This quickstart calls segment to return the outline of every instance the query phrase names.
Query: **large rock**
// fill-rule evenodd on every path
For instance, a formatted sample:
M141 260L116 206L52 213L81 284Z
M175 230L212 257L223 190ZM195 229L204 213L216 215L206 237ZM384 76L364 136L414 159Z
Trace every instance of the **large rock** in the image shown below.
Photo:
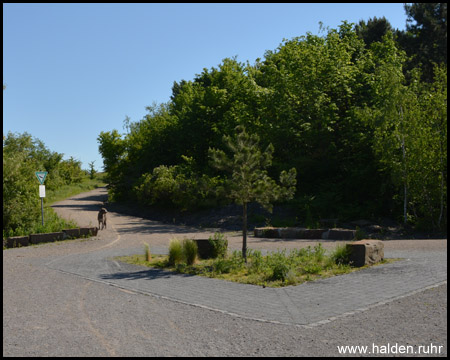
M361 240L346 244L350 251L349 261L352 265L356 267L360 267L366 265L372 265L379 262L384 259L384 243L380 240Z

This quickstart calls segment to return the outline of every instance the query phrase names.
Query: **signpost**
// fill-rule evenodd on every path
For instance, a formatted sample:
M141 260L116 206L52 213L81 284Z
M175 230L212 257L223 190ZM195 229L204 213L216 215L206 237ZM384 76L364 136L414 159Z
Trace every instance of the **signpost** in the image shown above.
M43 185L43 184L48 173L49 172L43 171L38 171L40 172L35 172L35 174L39 181L41 185L39 185L39 195L41 199L41 204L42 222L42 226L44 226L44 218L43 203L43 199L45 196L45 185Z

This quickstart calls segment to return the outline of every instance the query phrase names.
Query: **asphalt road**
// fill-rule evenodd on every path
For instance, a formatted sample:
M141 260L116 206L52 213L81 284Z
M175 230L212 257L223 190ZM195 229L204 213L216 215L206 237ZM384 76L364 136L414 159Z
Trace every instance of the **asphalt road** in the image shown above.
M385 254L406 254L411 258L396 267L386 267L375 274L366 273L365 285L375 278L396 281L395 272L413 284L391 286L393 292L379 298L384 290L377 285L373 289L373 300L364 298L347 275L313 285L312 289L322 289L316 294L308 289L324 312L308 308L302 302L302 287L295 287L267 296L266 304L271 303L274 313L263 314L268 307L257 308L265 295L250 285L242 288L243 299L230 298L240 284L224 284L214 279L196 279L129 268L112 260L113 255L143 251L143 243L149 243L152 253L165 253L172 237L206 237L214 232L164 224L110 211L108 215L108 228L94 238L61 242L3 251L3 356L346 356L378 355L447 356L447 299L446 266L447 240L385 241ZM98 189L55 204L54 208L62 216L73 219L81 225L96 225L96 212L106 197L105 189ZM314 243L302 240L276 241L249 237L249 247L268 250L306 246ZM325 310L337 303L336 289L340 289L343 304L334 308L337 313L326 315ZM230 248L240 249L240 236L229 233ZM342 354L340 346L362 346L352 354ZM324 248L332 248L337 242L324 241ZM334 284L341 284L350 284L347 289ZM202 303L202 299L210 299L208 304ZM280 309L278 322L276 309ZM355 306L360 301L365 306Z

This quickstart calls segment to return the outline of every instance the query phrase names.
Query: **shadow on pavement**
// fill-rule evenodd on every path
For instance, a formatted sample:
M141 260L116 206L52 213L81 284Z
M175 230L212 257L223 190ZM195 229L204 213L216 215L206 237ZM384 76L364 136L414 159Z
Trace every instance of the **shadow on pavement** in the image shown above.
M99 277L104 280L137 280L141 279L152 280L164 278L169 278L174 276L185 277L192 277L195 275L185 274L180 274L173 272L165 270L152 268L152 269L145 270L133 272L121 272L110 274L103 274Z

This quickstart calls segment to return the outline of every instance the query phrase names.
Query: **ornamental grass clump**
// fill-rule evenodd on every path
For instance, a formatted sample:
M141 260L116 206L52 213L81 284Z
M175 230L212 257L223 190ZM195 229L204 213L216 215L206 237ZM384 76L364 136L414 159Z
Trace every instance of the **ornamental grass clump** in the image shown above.
M346 245L344 244L345 245L340 245L336 246L330 257L334 263L338 265L349 264L349 261L350 251Z
M190 239L184 239L182 243L182 254L185 261L188 266L194 264L197 257L198 251L198 247L195 241Z
M182 262L183 260L183 247L179 240L177 239L172 239L169 244L169 250L168 263L171 265L176 265Z

